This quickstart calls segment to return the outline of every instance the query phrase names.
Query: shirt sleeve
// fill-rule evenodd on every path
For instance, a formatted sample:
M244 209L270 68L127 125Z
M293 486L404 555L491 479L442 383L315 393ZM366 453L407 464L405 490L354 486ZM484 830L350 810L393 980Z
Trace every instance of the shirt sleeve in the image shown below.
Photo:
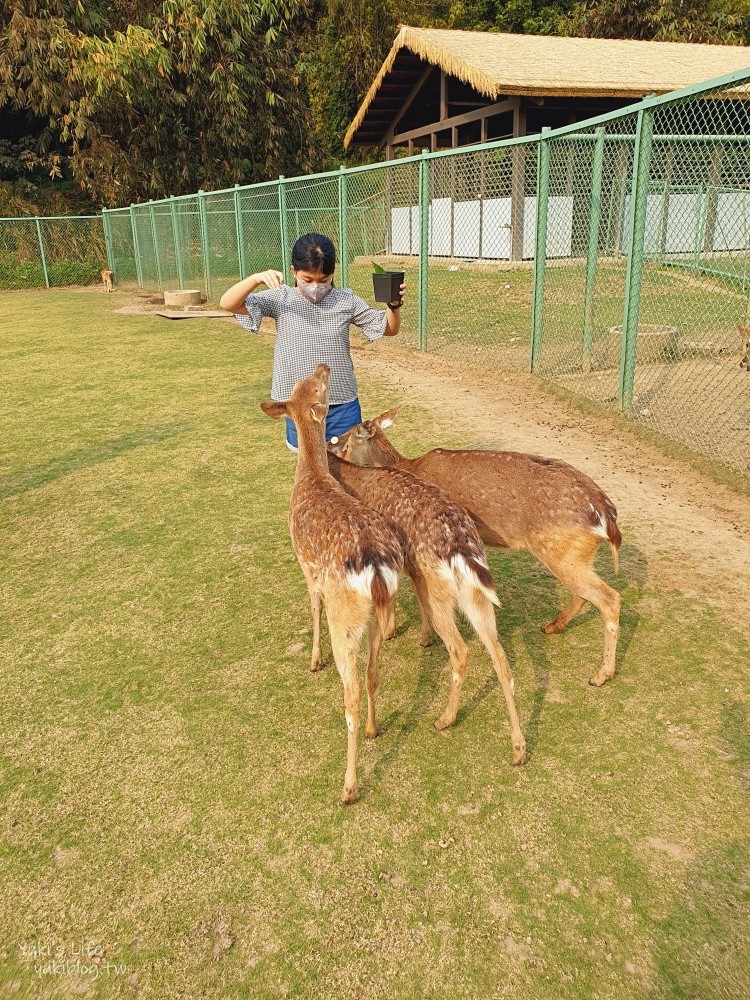
M243 329L257 334L263 317L277 318L279 297L279 290L268 290L257 293L250 293L245 300L248 315L235 314L235 318Z
M385 333L387 318L385 310L377 310L371 307L359 297L353 294L353 307L352 322L360 328L368 341L373 341L382 337Z

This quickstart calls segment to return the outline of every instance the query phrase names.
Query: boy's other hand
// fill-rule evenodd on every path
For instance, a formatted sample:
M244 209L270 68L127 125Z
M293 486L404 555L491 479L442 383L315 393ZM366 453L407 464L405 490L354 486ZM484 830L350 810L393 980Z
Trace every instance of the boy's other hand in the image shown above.
M278 289L284 282L284 278L282 272L270 269L263 272L259 272L254 276L258 282L264 284L270 289Z

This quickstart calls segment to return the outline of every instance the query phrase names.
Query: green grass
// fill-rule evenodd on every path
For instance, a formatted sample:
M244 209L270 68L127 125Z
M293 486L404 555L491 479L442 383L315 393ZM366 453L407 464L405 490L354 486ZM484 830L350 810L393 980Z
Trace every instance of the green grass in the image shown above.
M183 322L111 313L122 297L61 291L4 293L2 351L0 707L0 995L121 997L500 998L736 998L750 994L750 880L747 633L715 617L702 599L648 586L648 557L625 538L618 586L624 597L618 676L601 691L586 686L601 653L600 620L589 612L560 636L546 639L538 630L562 600L555 581L524 554L490 556L503 606L497 622L515 672L517 700L531 758L523 770L511 769L506 719L488 657L474 640L457 726L441 735L432 727L447 698L447 654L441 645L419 650L416 607L406 586L400 599L397 638L383 650L378 740L360 747L361 800L347 810L338 805L346 745L340 682L333 666L313 677L307 671L311 630L304 584L290 547L285 516L295 461L283 446L282 429L258 410L270 382L271 337L252 337L230 322ZM417 411L395 439L413 450L432 443L430 415ZM364 383L363 401L369 413L390 403L389 386ZM56 950L74 961L83 943L83 970L45 972Z

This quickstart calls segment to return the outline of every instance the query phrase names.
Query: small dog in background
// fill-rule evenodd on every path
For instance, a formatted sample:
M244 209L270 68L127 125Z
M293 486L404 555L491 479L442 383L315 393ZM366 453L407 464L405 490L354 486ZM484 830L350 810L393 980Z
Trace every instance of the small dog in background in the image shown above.
M741 351L740 368L750 373L750 326L738 327L741 338Z
M113 292L113 286L112 282L113 272L111 269L103 269L101 272L101 276L106 292Z

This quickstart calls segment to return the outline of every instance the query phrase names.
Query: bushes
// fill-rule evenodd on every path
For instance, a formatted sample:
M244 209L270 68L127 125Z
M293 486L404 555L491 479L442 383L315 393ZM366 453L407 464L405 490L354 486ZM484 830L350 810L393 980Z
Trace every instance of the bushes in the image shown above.
M90 258L85 260L57 260L48 263L48 274L50 286L56 287L70 285L86 285L101 281L100 272L103 265L99 259ZM0 258L0 289L8 289L44 287L45 281L41 260L29 260L7 255Z

